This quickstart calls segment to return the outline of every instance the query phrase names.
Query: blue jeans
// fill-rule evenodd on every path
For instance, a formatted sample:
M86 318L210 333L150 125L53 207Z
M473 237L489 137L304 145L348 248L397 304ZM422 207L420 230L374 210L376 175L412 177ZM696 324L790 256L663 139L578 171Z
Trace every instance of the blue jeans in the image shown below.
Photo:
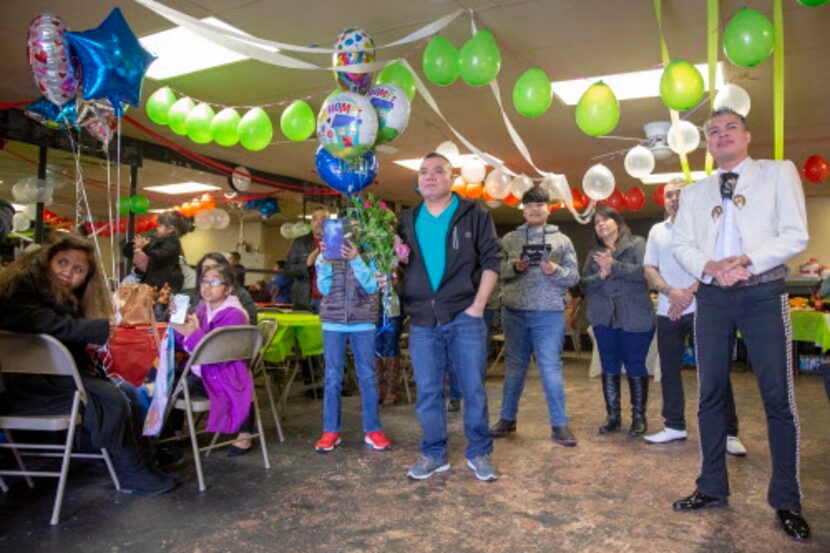
M567 420L564 384L561 371L561 358L562 340L564 333L564 317L562 311L526 311L503 308L502 317L505 339L505 373L501 414L501 420L516 421L518 406L523 391L531 353L532 352L539 370L548 407L551 426L567 426Z
M457 376L450 363L448 370L449 392L449 399L459 401L463 398ZM491 309L485 309L483 317L486 327L487 335L485 345L485 357L489 356L491 337L491 331L495 315L495 311ZM488 367L485 362L483 377L486 381L486 372Z
M468 443L465 454L468 459L492 452L492 439L489 434L487 400L483 378L486 367L486 328L483 318L472 317L462 312L448 323L429 327L412 325L410 329L410 349L417 389L416 411L423 433L421 448L424 455L434 459L447 459L446 409L444 402L444 379L449 369L455 371L464 403L464 428Z
M323 432L341 432L341 395L346 355L346 342L350 343L354 359L360 389L364 432L370 432L382 430L378 414L378 391L376 377L374 370L374 349L375 341L374 330L355 332L340 332L323 330L323 337L325 368L325 388L323 402Z
M654 329L644 332L630 332L603 325L595 325L593 328L595 340L599 351L601 364L603 373L620 375L622 366L625 365L626 375L630 377L644 377L648 376L645 362L654 333Z

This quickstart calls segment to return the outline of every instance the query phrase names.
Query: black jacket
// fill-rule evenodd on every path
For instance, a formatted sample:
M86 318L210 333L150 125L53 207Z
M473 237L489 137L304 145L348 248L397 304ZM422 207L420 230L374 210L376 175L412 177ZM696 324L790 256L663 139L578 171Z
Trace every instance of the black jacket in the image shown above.
M182 289L184 278L181 268L179 259L182 254L180 239L175 235L160 237L152 234L149 235L150 241L142 250L147 254L148 260L147 271L141 274L141 282L161 289L166 282L171 289L171 293L177 293ZM123 254L131 260L133 255L133 241L124 244Z
M306 262L308 257L314 248L313 241L313 234L309 233L295 239L291 245L285 262L284 273L293 278L291 290L291 301L295 310L311 310L311 280L314 268L307 266Z
M412 324L429 327L450 322L460 313L471 305L477 292L483 270L488 269L498 274L500 269L501 249L490 212L471 201L459 198L459 204L452 219L447 237L445 273L437 292L432 291L423 257L415 232L414 224L420 210L424 208L423 202L401 214L398 233L411 250L409 262L406 266L400 294Z

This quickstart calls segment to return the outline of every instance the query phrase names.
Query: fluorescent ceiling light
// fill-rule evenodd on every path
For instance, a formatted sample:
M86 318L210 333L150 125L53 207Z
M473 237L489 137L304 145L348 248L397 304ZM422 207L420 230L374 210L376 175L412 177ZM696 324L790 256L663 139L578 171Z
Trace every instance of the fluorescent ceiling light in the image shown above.
M652 174L640 179L645 184L665 184L674 178L678 178L685 179L685 176L683 172L671 172L669 173L664 173ZM706 171L692 171L691 173L692 181L695 182L707 176Z
M23 211L26 207L25 205L20 204L16 203L13 203L11 204L15 212Z
M157 80L161 80L248 59L250 58L220 46L181 27L175 28L149 35L138 40L148 50L158 57L148 68L146 76ZM224 30L229 30L242 34L246 33L214 17L209 17L201 20ZM273 53L278 50L264 48L258 45L251 45Z
M221 190L221 188L217 186L195 182L185 182L181 183L146 187L142 189L171 195L192 194L216 190Z
M556 81L551 83L555 94L568 105L576 105L582 95L591 85L601 80L611 88L618 100L656 97L660 95L660 82L663 72L663 68L657 69L590 77L564 81ZM720 89L724 86L723 69L723 62L717 62L715 88ZM704 87L708 90L708 64L699 64L695 66L703 77Z
M416 158L412 159L395 160L394 163L414 171L419 171L423 158ZM454 168L458 168L464 165L468 160L475 159L480 159L475 154L463 154L458 157L457 163L452 164ZM487 155L502 164L502 160L501 160L490 154ZM484 163L487 164L486 160Z

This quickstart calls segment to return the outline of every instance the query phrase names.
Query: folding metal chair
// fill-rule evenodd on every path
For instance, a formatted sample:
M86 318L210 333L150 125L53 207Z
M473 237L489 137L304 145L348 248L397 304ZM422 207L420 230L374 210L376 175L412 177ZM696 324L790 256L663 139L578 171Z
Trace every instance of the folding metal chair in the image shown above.
M262 333L258 327L249 325L220 327L208 333L196 347L190 356L178 383L171 395L169 405L185 411L198 481L199 491L206 491L200 453L232 444L234 439L218 443L212 442L209 446L199 447L196 426L194 422L194 413L204 413L210 411L210 401L206 398L191 398L187 378L192 366L218 363L228 361L246 361L250 372L251 361L256 358L263 339ZM254 392L252 399L257 427L257 432L250 437L259 439L265 469L271 468L267 450L257 398Z
M72 453L76 426L81 423L81 405L86 404L87 398L83 384L72 356L63 344L51 336L42 334L23 334L0 332L0 357L3 361L3 374L19 374L64 376L72 380L75 386L71 409L66 414L52 415L25 415L12 413L0 416L0 427L4 432L8 442L0 446L12 450L20 470L1 470L0 475L23 476L29 487L34 487L30 476L59 478L50 524L55 526L58 522L71 459L104 459L116 489L121 488L109 455L105 448L98 454ZM15 443L11 430L40 431L68 431L64 444L37 444ZM22 460L24 456L62 457L61 471L29 471ZM1 488L7 489L4 483Z
M263 344L259 351L257 356L251 364L253 376L255 380L259 375L263 378L271 412L273 417L278 434L280 442L284 442L284 437L279 418L279 413L274 398L271 380L268 369L264 359L266 353L270 347L276 334L278 327L278 321L274 319L265 319L258 323L258 327L263 335Z

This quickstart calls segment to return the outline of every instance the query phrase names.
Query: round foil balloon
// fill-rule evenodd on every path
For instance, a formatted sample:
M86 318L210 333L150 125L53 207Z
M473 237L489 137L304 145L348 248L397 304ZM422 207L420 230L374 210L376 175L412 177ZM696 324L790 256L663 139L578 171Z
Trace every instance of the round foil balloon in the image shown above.
M80 83L80 78L72 62L71 52L68 47L66 37L66 27L61 19L50 14L40 14L30 23L27 46L29 63L32 69L35 82L41 93L50 101L59 107L75 97Z
M714 100L714 110L728 108L745 117L748 115L751 107L751 100L749 94L740 86L732 84L725 84L717 93Z
M402 134L408 125L410 114L410 102L403 90L393 84L378 84L369 89L366 95L376 112L378 123L378 133L376 145L390 142Z
M587 171L583 178L583 190L588 197L596 201L604 200L610 196L615 188L615 179L613 174L607 167L602 164L596 164Z
M345 92L333 96L326 100L318 114L317 127L317 137L320 144L330 153L340 158L346 159L358 157L362 155L375 144L378 131L378 122L376 112L367 98L351 92Z
M498 200L504 199L511 191L511 177L500 169L496 168L487 175L484 186L484 193L488 195L493 199Z
M362 156L349 159L337 158L321 146L317 151L315 158L315 163L318 174L328 186L348 196L358 193L372 183L377 175L378 163L374 151L366 150Z
M655 167L655 159L653 153L647 148L641 145L637 145L626 154L624 161L624 166L626 171L631 177L641 179L651 174Z
M486 173L486 167L483 161L477 157L467 160L461 168L461 175L464 181L471 184L480 183L484 180Z
M338 51L333 54L333 67L338 68L358 64L374 62L374 44L372 38L365 30L356 28L348 28L340 31L333 48ZM341 89L348 92L366 93L371 85L372 73L356 73L335 71L334 76L336 82Z
M700 133L697 127L689 121L681 120L671 126L668 132L667 141L669 148L676 153L680 154L694 151L700 145Z

